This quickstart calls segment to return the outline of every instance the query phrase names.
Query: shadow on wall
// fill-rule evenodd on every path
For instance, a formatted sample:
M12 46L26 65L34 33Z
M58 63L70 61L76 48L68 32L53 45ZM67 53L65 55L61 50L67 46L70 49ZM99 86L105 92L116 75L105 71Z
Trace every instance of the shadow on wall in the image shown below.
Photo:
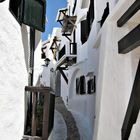
M35 50L37 48L40 42L41 38L41 32L36 30L35 35Z
M22 42L23 43L24 55L26 67L27 72L29 68L28 64L29 60L30 45L30 39L29 41L30 37L30 36L29 32L30 33L27 29L27 26L23 24L21 28ZM35 49L36 49L40 41L41 32L37 31L36 30L35 41Z
M29 44L29 40L28 35L27 26L26 25L22 25L21 30L22 39L24 54L25 61L26 67L27 72L29 68L28 64L29 58L29 46L30 48Z

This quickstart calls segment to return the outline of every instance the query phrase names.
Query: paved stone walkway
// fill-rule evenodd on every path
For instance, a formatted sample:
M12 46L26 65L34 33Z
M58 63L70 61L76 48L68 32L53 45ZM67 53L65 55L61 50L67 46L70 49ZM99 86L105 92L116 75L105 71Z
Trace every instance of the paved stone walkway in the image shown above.
M65 121L67 128L67 140L80 140L80 137L78 129L76 125L76 123L73 116L72 116L71 112L67 110L66 106L65 106L63 101L61 97L56 97L55 104L55 108L63 117L63 118Z

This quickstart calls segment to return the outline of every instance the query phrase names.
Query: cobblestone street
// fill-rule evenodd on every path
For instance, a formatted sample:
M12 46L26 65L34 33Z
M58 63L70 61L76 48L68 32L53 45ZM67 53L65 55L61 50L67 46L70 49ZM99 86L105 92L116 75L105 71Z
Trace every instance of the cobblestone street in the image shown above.
M80 140L80 137L78 129L76 125L76 123L73 116L72 116L71 112L67 110L66 106L64 104L64 102L63 102L61 97L56 97L55 104L55 108L62 116L65 122L67 129L67 140Z

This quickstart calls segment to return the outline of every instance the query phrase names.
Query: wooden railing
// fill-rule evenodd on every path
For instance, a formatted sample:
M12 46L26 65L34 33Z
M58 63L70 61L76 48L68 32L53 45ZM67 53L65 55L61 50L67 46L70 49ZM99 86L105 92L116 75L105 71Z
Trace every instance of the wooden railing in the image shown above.
M23 140L25 139L28 140L33 139L48 140L48 138L53 128L54 116L55 97L55 96L49 87L35 87L27 86L25 87L26 99L26 112L25 128Z

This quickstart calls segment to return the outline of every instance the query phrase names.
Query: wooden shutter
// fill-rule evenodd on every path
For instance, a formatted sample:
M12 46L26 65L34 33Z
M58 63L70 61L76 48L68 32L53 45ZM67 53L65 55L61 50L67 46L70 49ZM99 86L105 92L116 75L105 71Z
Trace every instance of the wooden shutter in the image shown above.
M86 20L82 21L81 22L81 41L83 45L87 40L88 38L88 21Z
M105 9L104 8L104 12L101 20L101 26L102 26L109 14L109 3L107 1L107 5Z
M80 78L76 78L76 94L80 94Z
M38 30L44 32L45 30L45 25L46 15L45 17L46 9L46 1L44 0L10 0L9 9L14 16L21 25L23 23Z
M9 9L12 14L15 18L21 25L22 21L21 22L22 15L22 0L10 0L9 7Z
M88 91L87 89L88 94L91 94L96 92L96 83L95 79L96 80L94 75L94 79L90 79L87 83L87 85Z
M23 8L24 6L23 11L24 11L23 16L23 23L35 28L36 29L43 32L44 30L45 32L45 21L46 17L45 19L46 8L46 4L45 0L23 0Z
M85 78L86 77L82 76L80 78L80 94L85 94L86 90L86 87Z

